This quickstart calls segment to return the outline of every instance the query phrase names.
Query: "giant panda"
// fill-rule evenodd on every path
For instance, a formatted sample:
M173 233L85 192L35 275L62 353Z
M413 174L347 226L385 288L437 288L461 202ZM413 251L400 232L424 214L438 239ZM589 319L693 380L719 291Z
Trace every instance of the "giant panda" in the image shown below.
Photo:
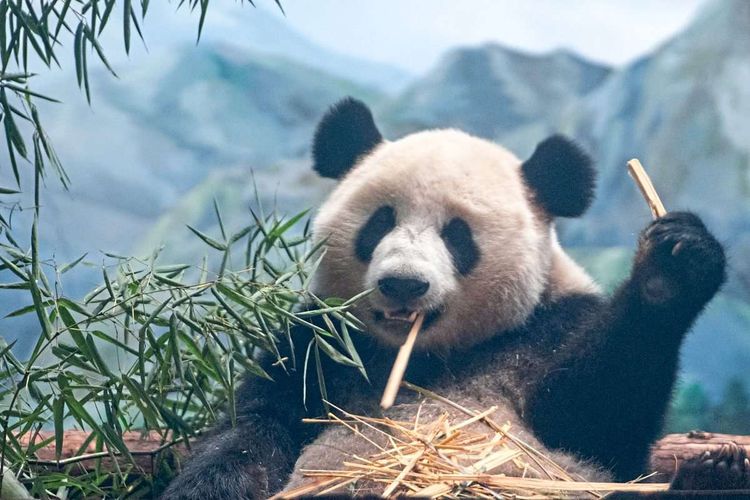
M333 106L319 123L313 142L314 171L339 182L314 219L314 240L325 240L326 252L316 272L314 288L318 296L350 297L368 288L373 290L354 310L366 327L352 336L369 377L321 356L328 400L355 414L381 416L378 403L397 350L411 325L405 318L420 310L426 318L405 378L476 411L498 406L494 419L510 422L516 434L557 461L571 475L591 480L630 480L644 472L650 444L658 436L677 373L680 346L692 323L725 280L725 251L695 214L675 211L649 224L641 233L630 275L611 296L604 296L595 282L566 254L557 241L555 219L581 216L592 201L596 176L590 159L576 144L558 134L543 140L525 162L501 146L456 130L426 130L391 142L382 137L366 104L348 97ZM369 456L375 448L340 428L323 428L301 422L304 417L324 414L314 376L303 379L303 364L311 332L301 327L293 331L294 352L283 353L297 366L264 363L273 380L249 378L237 393L237 425L220 424L197 447L164 498L261 498L302 483L301 469L336 469L350 454ZM717 452L687 464L690 477L676 477L675 487L741 487L750 482L750 465L741 449ZM415 394L402 393L386 415L400 420L451 410L433 402L420 408Z

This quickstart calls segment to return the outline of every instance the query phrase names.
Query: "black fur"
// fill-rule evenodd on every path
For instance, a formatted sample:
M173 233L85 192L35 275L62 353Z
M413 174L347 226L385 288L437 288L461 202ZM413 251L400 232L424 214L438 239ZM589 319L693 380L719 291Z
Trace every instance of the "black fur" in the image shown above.
M336 179L340 178L352 168L358 159L373 150L383 140L382 136L374 122L370 109L362 101L347 97L332 106L320 122L315 133L313 144L313 167L321 176Z
M394 209L389 206L382 206L375 211L357 234L354 245L355 254L358 259L363 262L369 262L375 249L381 240L395 227L396 221L396 214Z
M441 236L452 256L455 267L460 274L465 275L469 273L475 266L478 263L480 255L479 250L474 241L470 227L462 218L454 218L441 230Z
M405 379L437 391L446 380L469 380L493 370L497 375L494 389L515 403L517 413L547 446L568 450L611 469L618 480L630 480L643 472L650 445L659 432L676 376L680 343L693 321L724 280L724 254L722 248L693 214L673 213L652 223L641 235L638 253L630 277L610 299L595 295L570 295L539 305L521 328L497 336L477 346L449 352L414 352ZM314 375L307 378L307 412L303 403L303 366L282 367L267 358L263 365L276 382L255 378L246 382L238 393L239 428L224 427L208 439L168 490L164 498L230 498L240 491L250 498L263 498L283 484L303 444L320 429L300 424L302 416L323 414ZM354 368L342 366L321 355L328 399L355 413L378 415L378 403L396 352L364 334L354 336L357 349L365 363L371 383L367 383ZM298 327L293 333L296 357L287 352L281 354L302 363L312 332ZM661 279L660 292L654 295L650 280Z
M522 166L524 179L533 192L536 201L550 216L569 217L578 217L584 213L593 200L596 176L591 158L576 143L560 135L554 135L539 143L532 155Z
M674 212L653 222L642 232L630 279L618 289L603 313L591 318L591 329L597 335L580 341L597 344L595 357L576 354L577 349L585 350L586 346L573 342L567 345L571 352L570 359L544 379L529 408L530 418L538 436L549 446L567 449L585 456L591 456L614 471L619 479L631 478L643 471L649 445L658 435L677 372L679 347L686 332L707 301L714 295L725 279L725 258L722 248L694 214ZM654 293L654 283L659 283L658 293Z

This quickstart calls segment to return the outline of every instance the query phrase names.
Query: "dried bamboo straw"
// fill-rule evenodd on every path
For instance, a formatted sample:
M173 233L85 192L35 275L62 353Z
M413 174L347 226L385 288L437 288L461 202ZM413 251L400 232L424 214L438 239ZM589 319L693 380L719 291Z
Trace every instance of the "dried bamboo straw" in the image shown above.
M626 163L629 173L636 183L645 199L653 215L654 219L664 216L667 212L656 191L650 179L641 163L638 159L632 159Z
M395 401L396 396L403 377L417 336L422 326L424 319L424 313L421 312L416 314L412 327L405 342L400 348L392 369L383 394L380 405L383 409L387 409L391 407Z
M344 487L350 494L379 492L386 497L403 496L498 499L503 494L511 494L519 498L599 498L611 491L652 492L666 490L668 483L604 483L573 479L549 457L520 440L510 432L510 423L498 424L489 417L497 410L493 407L481 412L470 410L446 398L404 382L403 385L466 415L465 419L449 418L447 412L431 422L402 422L389 419L354 415L334 406L347 421L329 413L329 423L347 426L357 437L370 441L354 423L367 427L372 431L389 436L390 449L371 442L377 451L370 457L352 456L353 461L344 461L340 470L301 470L313 482L278 495L274 499L341 493ZM527 472L534 469L533 463L540 468L535 472L547 475L549 479L526 477ZM516 471L507 476L510 470Z
M462 420L454 416L451 420L445 413L434 421L421 423L393 421L389 419L357 416L338 409L347 418L378 432L392 435L391 448L375 447L379 451L369 457L352 456L352 461L344 461L340 470L301 470L311 482L295 489L276 495L273 500L287 499L347 492L351 494L380 492L386 498L409 496L436 498L481 498L498 499L505 493L519 498L598 498L611 491L652 492L664 491L669 485L665 483L613 483L576 481L558 476L553 479L523 477L530 465L526 462L534 455L551 465L552 460L527 445L520 448L517 438L510 433L510 424L499 425L488 417L497 409L491 408L482 412L475 412L464 408L468 418ZM329 423L347 426L359 438L369 439L357 428L331 414ZM507 476L509 467L519 475ZM472 427L484 424L485 431ZM449 400L451 406L463 408ZM503 465L506 471L498 470Z

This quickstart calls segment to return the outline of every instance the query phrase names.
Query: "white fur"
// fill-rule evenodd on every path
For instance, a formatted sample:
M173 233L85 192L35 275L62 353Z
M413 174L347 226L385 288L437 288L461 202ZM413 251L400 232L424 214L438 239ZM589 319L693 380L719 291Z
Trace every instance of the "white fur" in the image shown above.
M420 307L427 310L441 306L447 298L457 291L459 284L454 271L451 256L434 225L432 214L411 213L406 220L401 221L396 228L383 239L376 249L365 276L364 284L366 288L376 288L379 279L390 276L418 278L430 284L428 291L419 301ZM381 294L377 294L372 297L372 304L382 309L394 306Z
M440 319L418 337L417 347L470 345L498 332L522 325L545 291L564 293L593 289L593 282L560 248L548 217L533 203L520 173L521 161L503 147L455 130L434 130L413 134L394 142L384 142L355 166L342 180L321 208L314 224L315 240L327 238L327 252L316 275L315 291L324 296L350 297L367 288L377 288L377 280L386 276L417 276L430 283L430 289L415 305L421 309L439 308L442 312ZM441 228L454 217L460 217L469 224L481 255L478 264L467 276L460 276L454 268L450 254L440 236ZM354 255L354 241L357 233L373 212L386 204L396 210L396 228L379 243L369 264L361 263ZM376 290L355 311L372 333L395 345L402 343L408 324L378 323L373 318L374 311L389 308L389 300Z

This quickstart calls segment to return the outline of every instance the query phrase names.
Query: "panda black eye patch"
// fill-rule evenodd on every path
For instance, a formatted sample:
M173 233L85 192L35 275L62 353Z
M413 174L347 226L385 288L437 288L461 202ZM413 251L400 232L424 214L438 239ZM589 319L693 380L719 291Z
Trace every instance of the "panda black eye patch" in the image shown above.
M358 232L355 243L355 252L358 259L364 262L369 262L375 249L381 240L395 227L396 219L395 210L389 206L382 206L376 210Z
M441 236L453 258L454 265L460 274L465 275L469 273L475 266L478 263L480 254L478 249L472 236L472 232L468 224L462 218L453 218L449 223L445 225L441 232Z

